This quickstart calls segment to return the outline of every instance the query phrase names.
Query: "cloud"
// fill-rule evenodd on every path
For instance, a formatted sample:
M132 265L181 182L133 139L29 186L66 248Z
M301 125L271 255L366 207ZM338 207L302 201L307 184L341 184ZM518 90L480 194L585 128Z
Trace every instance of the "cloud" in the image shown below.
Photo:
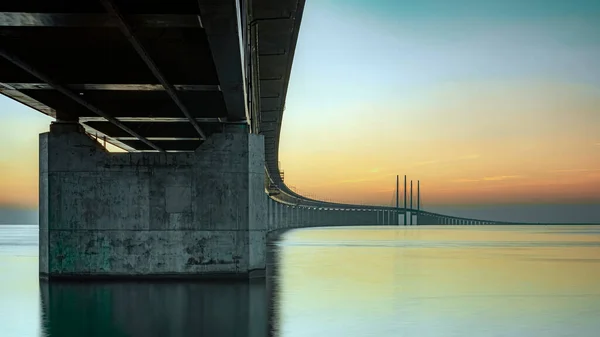
M375 193L387 193L395 191L395 189L391 188L389 189L377 190L373 192Z
M549 172L556 173L572 173L585 172L589 172L600 171L600 169L598 168L591 168L593 169L587 168L578 168L574 169L566 169L552 170Z
M428 160L430 161L418 162L414 164L416 166L420 166L434 164L441 162L437 160Z
M338 181L336 182L342 184L347 183L359 183L364 182L375 181L378 179L370 178L359 178L357 179L351 179Z
M522 177L519 175L503 175L499 176L491 176L485 177L478 179L460 179L452 180L452 182L457 183L467 183L485 181L500 181L519 178Z
M452 180L452 182L461 183L475 182L482 181L479 179L455 179L457 180Z
M458 158L459 160L463 160L476 159L480 157L478 154L473 154L464 156Z
M520 175L507 175L503 176L496 176L484 177L483 180L486 181L500 181L509 179L513 179L521 177Z
M469 160L476 159L480 158L480 155L476 154L470 154L468 155L461 156L453 159L441 161L439 160L431 160L420 162L415 163L414 166L421 166L435 164L443 163L447 163L464 160Z

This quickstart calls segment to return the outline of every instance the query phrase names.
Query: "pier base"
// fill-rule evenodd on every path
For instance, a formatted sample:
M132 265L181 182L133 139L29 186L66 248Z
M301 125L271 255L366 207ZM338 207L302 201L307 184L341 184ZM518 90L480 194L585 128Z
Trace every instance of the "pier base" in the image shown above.
M236 132L213 134L194 153L110 153L83 132L77 123L52 123L49 133L40 134L40 219L39 270L41 276L52 278L69 277L248 277L250 271L265 268L266 197L264 191L264 141L262 136Z

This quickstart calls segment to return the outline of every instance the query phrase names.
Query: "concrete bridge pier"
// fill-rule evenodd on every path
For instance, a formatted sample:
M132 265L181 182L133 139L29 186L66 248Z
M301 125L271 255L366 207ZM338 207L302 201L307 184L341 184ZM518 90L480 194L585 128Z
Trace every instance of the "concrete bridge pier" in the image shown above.
M97 142L83 132L78 123L52 123L49 133L40 134L40 219L39 270L41 276L53 278L62 277L164 277L209 276L246 277L252 269L265 269L265 234L268 228L267 203L264 194L264 142L262 136L242 132L213 134L193 153L109 153Z

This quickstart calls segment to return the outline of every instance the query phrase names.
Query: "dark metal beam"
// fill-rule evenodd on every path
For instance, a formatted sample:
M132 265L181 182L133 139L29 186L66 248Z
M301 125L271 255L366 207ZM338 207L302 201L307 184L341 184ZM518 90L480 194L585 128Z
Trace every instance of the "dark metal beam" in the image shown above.
M152 117L116 117L114 118L122 122L134 122L161 123L165 122L170 123L176 123L189 122L188 118L156 117ZM210 123L233 124L244 124L243 122L235 121L227 121L227 119L221 118L194 118L196 122L203 123ZM107 121L101 117L79 117L79 121L83 123L88 122L102 122Z
M0 12L0 27L118 27L117 19L106 14L82 13L36 13L14 12ZM140 14L127 17L132 26L137 27L176 28L200 28L200 23L197 15L163 14Z
M147 137L147 139L157 141L170 141L191 140L198 140L196 141L203 140L197 137ZM114 139L119 140L137 140L137 138L133 137L113 137Z
M0 55L18 67L51 86L55 89L79 104L98 115L104 118L129 134L135 137L145 144L158 151L165 152L160 148L145 138L129 128L119 121L83 99L78 95L69 89L55 82L50 78L44 74L43 74L16 56L1 48L0 49Z
M235 0L198 0L202 24L207 36L223 95L230 119L250 120L249 112L246 103L246 85L244 77L244 69L242 49L240 38L237 7Z
M46 115L51 117L56 118L56 110L27 95L26 95L19 91L10 88L5 86L1 81L0 84L0 93L14 100L31 108L39 111Z
M138 150L111 137L93 128L92 128L85 124L81 124L87 134L97 139L105 139L107 143L108 143L116 147L129 152L138 152Z
M199 134L203 140L207 138L199 125L194 119L178 95L174 86L167 81L138 39L133 33L130 27L126 22L124 18L115 5L111 0L101 0L101 2L107 11L117 19L118 26L121 31L129 41L138 54L143 60L154 75L158 79L169 95Z
M91 90L114 91L164 91L165 89L163 85L159 84L66 84L65 86L73 90ZM8 89L19 90L52 90L53 88L49 85L45 83L0 83L0 87L4 87ZM219 85L173 85L174 88L179 91L220 91Z

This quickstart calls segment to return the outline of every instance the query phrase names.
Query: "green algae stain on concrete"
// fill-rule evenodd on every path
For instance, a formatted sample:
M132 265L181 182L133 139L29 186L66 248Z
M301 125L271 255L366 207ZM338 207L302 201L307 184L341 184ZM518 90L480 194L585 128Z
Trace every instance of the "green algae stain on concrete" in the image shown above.
M79 255L77 248L73 246L72 242L73 238L67 238L66 236L72 233L65 233L66 235L60 232L55 232L51 233L52 239L50 240L49 259L52 263L50 265L52 272L63 273L69 273L75 271L77 262L79 259Z
M98 268L102 271L110 271L111 269L111 263L110 259L112 251L111 245L108 238L104 237L102 237L100 244L98 256L99 258L98 264Z
M106 272L111 271L111 258L113 250L111 246L110 239L104 236L99 236L98 233L84 233L62 232L53 232L50 240L49 251L49 256L51 271L57 273L74 273L78 274L85 273L89 273Z

